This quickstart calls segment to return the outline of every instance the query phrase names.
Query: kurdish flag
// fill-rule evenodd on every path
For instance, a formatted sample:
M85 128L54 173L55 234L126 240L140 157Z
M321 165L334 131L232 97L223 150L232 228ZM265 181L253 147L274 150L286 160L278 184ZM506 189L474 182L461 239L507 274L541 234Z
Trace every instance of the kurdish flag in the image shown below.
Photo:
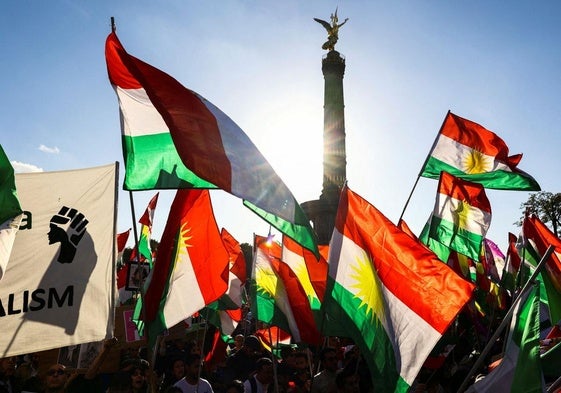
M283 236L282 257L282 261L290 267L300 282L309 300L311 309L319 312L321 305L320 296L316 291L316 287L321 293L322 298L325 290L328 268L327 262L322 256L319 261L313 254L288 237Z
M266 323L277 326L291 333L293 339L297 342L304 342L312 344L319 344L321 339L306 292L298 278L289 265L281 261L282 250L280 245L266 237L255 235L255 257L252 277L253 281L252 293L253 297L252 307L257 319Z
M495 134L476 123L460 117L452 113L448 112L440 131L424 166L421 171L420 176L438 179L442 170L457 176L481 184L486 188L512 190L540 191L540 187L533 177L517 168L523 154L508 156L509 150L504 141Z
M0 145L0 279L2 278L6 269L13 245L22 217L23 210L22 210L18 199L16 190L14 170L7 157L2 147Z
M335 329L343 327L359 346L368 364L375 390L379 392L404 392L408 391L428 355L461 309L469 300L474 286L458 276L429 250L393 224L372 205L345 186L341 194L334 230L330 245L328 285L322 308L336 322L342 324ZM323 331L329 335L332 324L326 324Z
M509 232L508 235L508 247L505 262L504 268L501 279L501 286L508 290L512 294L514 293L516 286L517 277L521 264L521 259L519 255L516 247L517 239L516 235Z
M208 190L178 190L171 207L167 223L158 250L158 260L148 279L144 297L144 321L148 327L149 337L151 341L160 333L192 315L220 297L227 290L228 268L228 254L222 243L219 230L215 221Z
M139 221L141 225L141 233L140 238L138 244L138 251L148 262L152 269L152 252L150 243L152 231L153 221L154 212L158 201L159 193L156 193L150 200L146 209Z
M482 242L491 222L491 207L483 186L460 179L443 171L440 178L435 207L431 217L429 232L428 236L449 248L474 260L479 260Z
M166 140L166 150L172 150L168 134L183 164L199 178L208 181L206 185L192 181L196 187L210 188L215 186L242 199L246 206L283 233L319 255L315 234L306 215L291 192L243 130L218 108L196 93L186 88L169 75L128 54L119 41L115 33L111 33L106 40L106 57L110 81L116 88L120 103L126 135L126 126L133 130L144 129L146 134L152 135L153 130L157 129L161 138ZM147 140L143 144L154 143Z
M500 364L485 377L470 387L466 393L499 393L503 392L518 393L540 393L545 391L545 385L543 380L540 353L540 344L539 285L535 285L527 291L523 298L518 302L514 311L507 340L505 352Z

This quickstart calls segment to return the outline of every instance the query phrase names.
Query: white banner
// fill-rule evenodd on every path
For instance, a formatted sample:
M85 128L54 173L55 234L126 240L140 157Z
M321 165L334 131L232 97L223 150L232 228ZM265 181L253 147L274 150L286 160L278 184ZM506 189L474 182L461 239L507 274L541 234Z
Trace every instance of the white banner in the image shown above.
M16 174L16 184L18 195L24 214L14 245L5 275L0 283L0 324L2 331L0 338L0 358L89 342L99 341L112 336L114 325L115 240L117 183L117 163L109 165L79 170Z

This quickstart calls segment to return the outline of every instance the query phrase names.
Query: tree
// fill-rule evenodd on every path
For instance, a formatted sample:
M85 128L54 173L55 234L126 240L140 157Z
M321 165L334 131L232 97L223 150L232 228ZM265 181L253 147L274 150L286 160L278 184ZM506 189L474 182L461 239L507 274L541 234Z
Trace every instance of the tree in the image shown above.
M545 224L550 226L555 235L559 237L559 232L561 229L561 193L555 193L540 191L541 192L534 193L530 195L527 201L521 204L521 209L529 214L534 214ZM521 221L517 222L520 226L525 215L523 215Z

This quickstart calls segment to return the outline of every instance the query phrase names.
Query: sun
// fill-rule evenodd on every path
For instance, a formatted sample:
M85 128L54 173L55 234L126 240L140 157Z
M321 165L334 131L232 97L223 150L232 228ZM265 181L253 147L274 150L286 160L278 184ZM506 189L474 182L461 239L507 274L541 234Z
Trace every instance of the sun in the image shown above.
M293 269L305 292L311 304L314 300L318 298L312 285L310 279L305 263L302 262L297 264Z
M187 249L193 246L188 242L193 238L190 235L191 229L188 225L188 221L184 221L181 225L179 233L176 251L175 260L178 264L185 260L185 258L181 258L187 254Z
M350 265L353 271L350 276L354 282L350 285L355 291L355 297L359 298L361 302L358 309L365 307L365 315L370 317L372 321L382 320L385 313L381 284L373 266L371 258L365 252L361 256L357 256L355 260L356 264Z
M487 172L489 171L490 163L490 159L485 155L479 151L473 149L468 153L466 154L463 160L463 169L465 173L470 174L475 174Z

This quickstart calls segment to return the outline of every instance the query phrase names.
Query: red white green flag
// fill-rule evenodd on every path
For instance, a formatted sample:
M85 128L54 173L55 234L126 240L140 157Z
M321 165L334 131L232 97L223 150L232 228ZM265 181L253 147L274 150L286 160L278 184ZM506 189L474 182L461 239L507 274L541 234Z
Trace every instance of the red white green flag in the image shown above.
M148 328L150 341L157 335L192 315L220 297L227 290L228 266L228 254L222 242L212 209L211 202L208 190L178 190L171 207L167 223L158 250L158 260L150 274L144 297L144 321Z
M521 259L519 255L516 247L517 239L516 235L509 232L508 237L508 247L505 262L504 270L502 274L501 281L501 285L513 295L515 290L517 277L521 264Z
M141 224L141 233L140 238L138 244L138 252L146 259L152 269L152 252L150 243L151 239L152 230L154 213L157 203L159 195L159 191L150 200L144 213L138 222Z
M526 292L516 306L514 311L506 344L505 352L500 364L485 377L470 387L466 393L495 393L500 392L523 393L540 393L545 391L545 386L542 371L540 355L540 302L539 285L535 285Z
M345 186L341 194L334 230L330 245L328 286L322 307L332 323L338 323L337 330L344 328L358 345L368 364L375 390L385 392L404 392L408 391L428 355L459 312L470 298L474 286L458 276L429 250L393 224L372 205ZM331 323L325 323L323 332L330 335Z
M428 237L435 240L449 248L469 257L474 260L479 260L482 243L491 221L491 207L483 186L479 184L468 182L443 171L440 178L435 205L431 218Z
M321 305L320 295L316 291L316 287L324 292L327 279L328 266L326 260L322 258L319 260L310 252L288 237L283 236L282 261L287 264L296 276L303 288L310 303L311 309L319 312ZM313 279L316 285L312 282Z
M486 188L497 189L516 190L539 191L540 187L534 178L517 167L523 154L509 156L509 149L505 142L493 132L488 130L476 123L448 112L441 129L420 175L429 178L438 179L442 171L448 172L456 176L481 184Z
M276 326L291 333L293 339L297 342L303 342L313 344L319 343L321 339L305 290L295 274L287 264L281 261L282 253L281 246L267 237L255 235L254 243L255 253L252 277L252 309L257 320Z
M221 189L243 199L246 206L283 233L294 239L318 255L317 241L309 220L291 192L243 130L218 108L201 96L183 86L171 76L128 54L113 31L108 37L106 43L106 58L110 81L116 88L120 103L124 126L132 129L157 129L165 133L168 129L175 149L184 165L199 178L204 180ZM151 126L157 112L163 121ZM172 149L168 140L165 148ZM134 128L129 123L135 123ZM152 149L158 149L156 144Z
M519 255L532 266L535 267L550 245L554 247L554 251L545 264L545 267L538 276L538 280L542 283L545 294L541 293L542 299L548 306L552 323L561 320L561 240L540 220L535 215L525 217L522 227L523 237L523 249L518 251ZM523 281L527 280L530 274L524 271Z

